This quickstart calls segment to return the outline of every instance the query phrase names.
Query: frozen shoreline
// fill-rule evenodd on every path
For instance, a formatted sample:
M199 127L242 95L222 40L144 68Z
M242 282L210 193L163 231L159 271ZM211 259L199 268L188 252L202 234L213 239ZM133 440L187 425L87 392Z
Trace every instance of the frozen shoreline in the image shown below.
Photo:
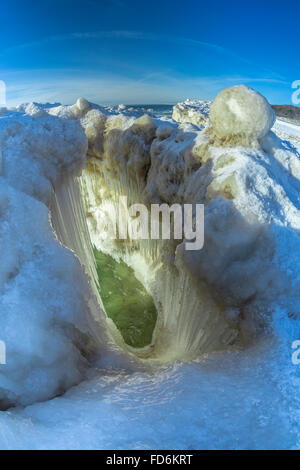
M268 132L256 143L224 145L208 136L203 127L114 113L80 100L71 107L46 108L35 103L0 115L0 141L3 160L0 197L1 243L8 248L0 266L0 296L4 340L8 346L8 369L1 369L0 382L3 403L17 402L21 404L47 399L77 383L86 375L87 359L100 349L100 357L88 372L89 378L60 397L0 413L3 431L0 442L2 448L299 448L297 383L299 372L291 363L291 343L299 333L298 307L299 297L299 176L300 134L297 127L277 120L273 130L283 138ZM73 249L85 267L92 266L90 259L83 260L90 248L84 248L73 232L84 233L83 209L89 214L87 222L93 243L97 245L96 211L104 200L120 193L115 181L132 196L136 193L151 202L205 202L207 206L207 251L197 254L196 261L179 257L180 249L169 246L172 261L181 272L188 268L192 279L200 279L207 288L205 300L211 311L204 326L204 341L192 335L198 320L196 309L187 322L182 311L178 310L179 329L170 312L163 314L164 329L174 331L171 336L179 362L163 366L150 362L140 365L113 346L101 308L91 294L91 286L77 258L56 241L48 221L48 208L55 188L65 188L68 194L60 193L58 206L64 215L56 224L67 231L59 239ZM203 356L216 334L216 325L220 330L220 339L227 323L234 329L249 334L249 346L231 349L224 342L222 352ZM91 164L85 170L83 196L85 208L81 207L70 180L86 167L86 153ZM202 351L201 360L180 363L180 357L197 349ZM153 290L153 295L167 307L170 299ZM126 254L127 260L137 266L141 261ZM197 297L192 286L185 302ZM66 215L71 213L75 209L73 221L66 222ZM153 246L142 248L151 258ZM222 313L217 303L221 295L224 305ZM121 256L119 247L107 247L112 251ZM93 184L99 189L100 199L96 199ZM218 339L211 351L217 350ZM66 382L56 388L63 378Z

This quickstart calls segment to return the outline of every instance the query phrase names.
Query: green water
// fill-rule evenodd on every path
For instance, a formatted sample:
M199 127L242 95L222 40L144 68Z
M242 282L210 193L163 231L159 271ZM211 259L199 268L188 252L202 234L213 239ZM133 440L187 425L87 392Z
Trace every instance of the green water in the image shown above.
M122 261L118 262L110 256L103 253L94 248L99 284L100 293L107 316L112 319L122 336L126 344L136 348L142 348L150 344L157 319L157 312L155 306L151 297L140 282L135 276L133 269L128 266Z

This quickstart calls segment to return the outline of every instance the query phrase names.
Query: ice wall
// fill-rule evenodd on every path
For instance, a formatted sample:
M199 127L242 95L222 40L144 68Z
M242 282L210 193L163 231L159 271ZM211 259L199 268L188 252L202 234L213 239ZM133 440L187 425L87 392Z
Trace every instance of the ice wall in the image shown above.
M84 165L87 148L87 140L78 122L74 120L66 120L47 114L42 107L31 105L15 110L2 112L0 119L0 145L2 161L0 183L0 241L1 251L0 274L0 339L6 343L6 364L0 367L0 405L2 409L15 404L25 404L47 399L62 392L81 380L88 365L88 360L100 349L101 336L91 314L95 301L89 281L78 258L58 241L50 224L49 207L54 188L67 180L67 176L79 173Z
M228 346L234 342L247 342L268 327L270 318L279 302L287 315L296 314L299 291L297 277L298 267L288 255L287 240L299 250L299 200L298 195L299 181L286 175L286 171L295 166L295 152L287 147L270 130L274 122L274 113L265 99L253 90L243 86L225 90L215 99L209 121L203 130L188 123L176 126L145 116L132 122L123 115L116 117L102 115L98 120L98 129L96 133L94 117L91 126L88 113L81 121L88 134L100 136L99 142L93 138L89 147L90 162L83 176L83 195L92 241L101 249L106 249L130 263L144 276L144 282L154 297L160 316L157 332L156 349L158 356L170 354L181 358ZM191 253L184 249L185 243L145 241L139 244L130 240L103 244L99 234L97 218L108 200L117 201L119 194L127 194L130 202L159 203L204 203L206 208L205 244L203 250Z

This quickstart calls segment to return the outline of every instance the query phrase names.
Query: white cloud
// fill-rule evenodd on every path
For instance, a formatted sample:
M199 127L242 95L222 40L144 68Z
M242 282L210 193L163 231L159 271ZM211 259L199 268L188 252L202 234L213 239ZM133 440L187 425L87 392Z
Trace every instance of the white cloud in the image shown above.
M160 103L173 103L188 98L194 98L213 99L221 89L238 84L248 84L263 92L262 87L271 87L275 84L289 88L284 81L262 77L254 78L237 76L233 77L208 77L190 78L174 76L172 72L147 74L141 78L137 79L114 75L106 75L96 76L91 74L87 75L74 74L73 70L42 71L36 70L7 74L5 78L7 89L7 105L13 106L22 102L36 101L41 102L60 102L64 104L73 104L80 95L93 102L100 104L116 104L120 103L131 104Z

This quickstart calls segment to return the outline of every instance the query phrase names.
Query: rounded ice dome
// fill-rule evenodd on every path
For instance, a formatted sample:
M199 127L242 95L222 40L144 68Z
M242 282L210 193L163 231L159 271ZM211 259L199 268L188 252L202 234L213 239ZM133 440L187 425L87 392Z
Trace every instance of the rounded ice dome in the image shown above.
M249 141L264 137L272 127L276 118L274 111L266 99L261 94L250 88L244 85L239 85L222 90L216 97L211 106L209 119L213 129L214 133L218 138L223 139L235 137L240 137Z
M91 107L90 103L85 99L85 98L81 97L77 99L76 104L76 105L80 111L84 112L88 111Z

